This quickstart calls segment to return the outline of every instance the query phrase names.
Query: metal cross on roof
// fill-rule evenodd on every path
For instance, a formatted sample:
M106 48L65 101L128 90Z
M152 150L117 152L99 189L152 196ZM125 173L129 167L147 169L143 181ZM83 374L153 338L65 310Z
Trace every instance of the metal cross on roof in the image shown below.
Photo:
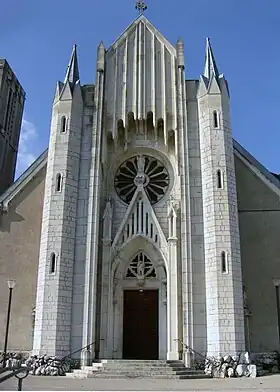
M144 1L137 1L136 4L135 9L136 7L136 11L137 9L141 15L142 14L145 13L143 12L147 10L147 6Z

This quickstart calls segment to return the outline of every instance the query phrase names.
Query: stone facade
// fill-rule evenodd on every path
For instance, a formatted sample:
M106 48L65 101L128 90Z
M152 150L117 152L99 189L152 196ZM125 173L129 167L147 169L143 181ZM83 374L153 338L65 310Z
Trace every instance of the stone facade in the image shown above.
M9 192L0 197L1 205L7 207L0 228L2 234L5 221L13 219L13 205L21 195L32 200L31 185L40 179L39 165L46 169L44 200L42 186L40 190L41 205L36 207L36 226L42 219L41 234L38 228L33 243L34 254L26 245L22 254L28 254L33 267L31 278L27 270L20 271L19 286L29 280L34 282L38 263L36 313L33 354L66 355L90 344L90 350L75 354L75 358L123 358L125 350L125 295L128 291L143 292L147 290L157 292L156 323L157 359L184 359L188 365L190 357L184 356L181 341L201 354L213 356L236 355L246 347L256 352L274 350L279 346L275 282L279 277L277 273L279 229L277 219L280 191L280 181L255 162L253 158L233 140L230 122L228 86L226 80L219 74L210 45L207 40L205 68L200 80L186 80L183 42L179 40L173 47L144 16L140 16L106 51L102 42L98 47L95 85L80 86L77 54L74 46L64 82L58 82L54 100L48 156L30 168L29 178L18 179L24 184L22 193L17 192L8 208ZM17 236L12 232L1 237L0 250L17 241ZM25 346L23 336L18 334L19 345L12 349L31 349L30 340ZM139 322L143 325L151 319L147 305ZM35 290L27 291L27 305L34 300ZM1 278L6 279L12 273L18 278L16 271L6 270ZM275 210L268 212L245 212L255 208ZM20 234L25 238L25 227L16 222ZM256 280L260 289L259 297L254 295ZM244 314L244 299L250 310ZM5 306L0 311L4 323ZM249 199L251 186L255 196ZM134 339L141 340L141 332ZM252 229L259 240L255 240ZM13 266L17 263L13 255Z

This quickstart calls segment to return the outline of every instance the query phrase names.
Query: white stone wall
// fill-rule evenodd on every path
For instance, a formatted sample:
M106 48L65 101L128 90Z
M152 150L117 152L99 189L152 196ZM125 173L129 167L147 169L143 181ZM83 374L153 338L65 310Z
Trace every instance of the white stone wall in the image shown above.
M72 316L71 325L71 352L75 352L83 347L83 343L82 339L83 333L83 314L84 294L85 272L86 246L87 223L88 213L89 191L89 177L91 157L91 152L93 117L93 102L94 86L83 86L84 105L83 124L81 147L79 177L77 206L76 227L75 252L73 283ZM75 355L79 358L80 354Z
M90 344L91 358L94 357L96 334L96 317L98 305L97 298L97 286L98 261L101 236L100 233L100 203L101 190L103 186L102 178L101 149L101 144L103 128L103 107L104 101L103 97L104 93L104 64L103 60L105 55L105 47L100 43L97 53L97 65L96 82L94 94L94 108L92 122L91 140L89 166L88 179L88 196L86 226L86 241L85 264L83 306L83 311L82 348Z
M200 137L204 228L205 264L206 288L207 322L207 348L208 355L214 355L237 354L244 349L244 327L242 282L237 203L232 138L229 111L229 100L226 83L223 77L218 78L213 76L207 87L205 83L205 79L201 79L198 95ZM217 187L217 170L222 170L223 176L222 190ZM222 272L222 251L226 256L226 271ZM213 111L218 112L218 126L214 127Z
M61 95L56 97L54 103L48 157L42 225L39 263L37 289L36 314L33 349L35 353L46 353L50 355L64 355L69 352L70 344L72 301L72 287L76 221L76 213L78 189L80 147L82 126L83 106L80 86L77 84L72 95L68 82ZM62 176L62 186L60 191L56 191L56 179L59 172ZM61 119L64 115L67 119L66 132L61 133ZM56 257L55 272L51 272L50 268L52 252Z
M198 352L204 355L206 352L207 339L206 334L206 304L205 281L204 243L203 218L203 208L202 191L201 168L200 143L199 133L198 114L198 109L196 96L198 87L198 81L191 81L186 81L188 133L187 131L188 143L188 164L190 179L190 226L192 278L191 282L192 302L192 340L192 347Z

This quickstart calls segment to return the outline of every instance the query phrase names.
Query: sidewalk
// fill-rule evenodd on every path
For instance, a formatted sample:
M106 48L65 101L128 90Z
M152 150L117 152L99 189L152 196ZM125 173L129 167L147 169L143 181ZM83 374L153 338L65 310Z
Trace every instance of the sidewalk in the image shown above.
M253 379L244 378L242 379L230 379L176 380L128 379L122 379L118 380L102 379L73 379L65 377L43 377L29 376L23 382L23 391L38 391L42 390L65 391L131 391L193 391L191 392L200 391L206 392L213 391L224 391L228 392L237 391L259 391L280 392L280 374L269 376ZM17 380L13 379L1 384L0 385L0 390L17 390Z

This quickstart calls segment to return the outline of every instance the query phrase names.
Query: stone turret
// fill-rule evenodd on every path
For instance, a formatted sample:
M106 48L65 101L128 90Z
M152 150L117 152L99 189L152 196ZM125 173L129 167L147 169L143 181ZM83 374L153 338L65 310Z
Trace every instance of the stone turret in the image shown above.
M33 349L35 354L59 355L63 356L69 353L70 347L72 296L72 287L74 256L77 196L79 169L83 111L83 102L79 75L76 46L74 46L65 77L64 82L58 82L53 105L47 169L41 235L37 290L36 314Z
M237 201L233 150L229 108L229 94L226 80L223 75L220 75L214 58L209 39L207 39L205 65L204 72L200 79L197 97L198 104L201 159L202 185L204 229L205 261L207 332L207 354L211 356L229 355L235 355L244 349L244 330L242 280Z

